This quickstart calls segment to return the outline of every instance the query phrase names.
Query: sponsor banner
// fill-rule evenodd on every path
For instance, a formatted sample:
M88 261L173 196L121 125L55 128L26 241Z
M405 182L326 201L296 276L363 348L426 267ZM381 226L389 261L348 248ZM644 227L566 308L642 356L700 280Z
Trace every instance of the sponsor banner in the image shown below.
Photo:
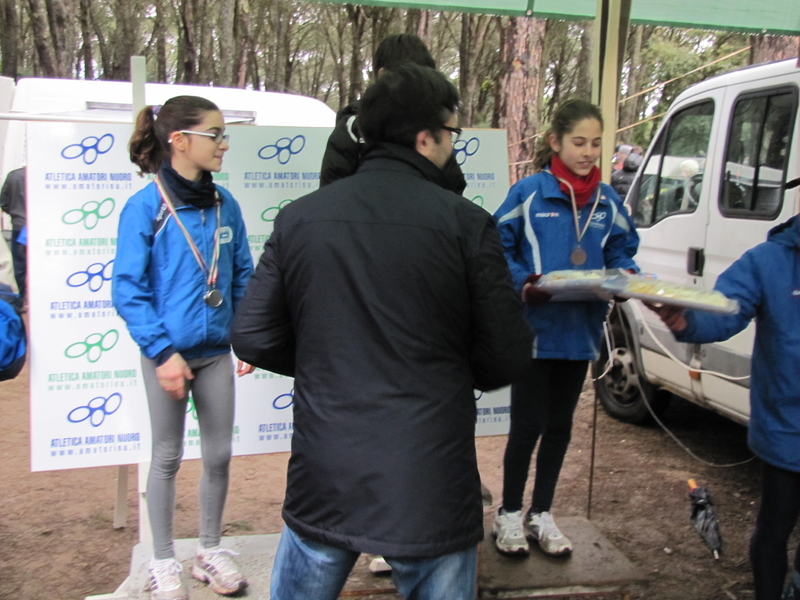
M130 464L149 460L151 442L148 410L141 371L139 350L111 303L111 286L119 213L129 197L150 182L151 177L139 177L129 159L127 145L132 130L130 125L31 123L27 124L30 328L31 460L33 471ZM319 187L319 169L330 129L229 126L231 150L226 154L222 172L214 175L215 183L230 190L242 208L254 264L258 261L280 208ZM289 451L292 434L293 379L260 370L236 380L236 417L232 436L234 455ZM469 186L463 195L492 212L502 202L509 187L505 131L495 130L466 130L455 149ZM478 435L489 435L508 432L508 391L500 391L478 397ZM190 397L186 414L185 458L200 457L200 438L196 412Z

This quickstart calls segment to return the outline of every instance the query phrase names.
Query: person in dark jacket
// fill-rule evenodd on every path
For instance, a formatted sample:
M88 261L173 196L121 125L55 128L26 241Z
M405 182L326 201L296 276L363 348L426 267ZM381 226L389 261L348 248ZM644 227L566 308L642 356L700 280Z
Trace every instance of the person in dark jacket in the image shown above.
M616 191L620 198L624 201L629 191L634 179L643 159L641 155L632 151L624 160L622 168L613 172L611 176L611 187Z
M360 552L382 555L391 566L395 584L404 597L425 600L474 600L478 543L483 539L483 514L474 440L476 409L474 389L491 390L508 384L523 372L528 362L532 339L490 214L449 190L442 169L460 132L456 119L458 93L446 77L432 69L410 64L389 71L365 92L358 119L369 148L357 173L283 207L233 323L232 342L237 355L258 367L294 378L294 430L283 517L286 522L272 572L271 599L336 599Z
M664 306L652 306L680 342L707 343L726 340L745 329L752 319L757 319L751 367L750 400L751 409L748 436L749 446L762 461L761 502L750 547L756 600L778 600L782 598L800 598L800 545L796 551L788 594L781 595L787 568L787 543L800 515L800 239L798 231L800 219L796 216L771 230L766 241L749 250L718 277L714 289L739 302L740 312L731 316Z
M354 174L360 164L365 147L364 141L359 129L357 118L360 101L355 101L337 112L335 128L328 141L322 163L320 177L320 188L337 180ZM409 62L436 69L435 62L422 40L416 36L408 34L397 34L386 37L378 47L373 58L373 71L376 78L392 68L405 62ZM447 181L446 187L460 195L466 187L466 180L453 154L443 168Z

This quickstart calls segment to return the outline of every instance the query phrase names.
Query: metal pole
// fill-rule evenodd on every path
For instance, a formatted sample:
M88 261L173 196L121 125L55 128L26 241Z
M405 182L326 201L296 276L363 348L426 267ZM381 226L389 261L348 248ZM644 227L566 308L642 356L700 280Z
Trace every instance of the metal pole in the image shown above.
M587 519L590 520L591 518L592 496L593 492L593 481L595 460L596 444L597 412L598 414L598 398L595 392L595 399L593 405L593 415L592 434L590 462L589 485L587 508Z

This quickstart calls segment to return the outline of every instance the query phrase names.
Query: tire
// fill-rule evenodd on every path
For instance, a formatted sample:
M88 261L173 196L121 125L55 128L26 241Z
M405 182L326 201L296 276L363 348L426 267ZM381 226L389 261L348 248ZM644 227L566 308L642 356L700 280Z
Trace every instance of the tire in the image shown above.
M618 319L619 311L615 310L609 319L609 328L612 338L612 367L602 379L597 379L607 368L609 360L607 346L604 342L599 359L592 364L595 392L605 412L614 418L624 422L642 425L651 424L655 422L646 404L645 399L657 416L661 416L668 407L671 395L668 391L654 388L652 384L641 375L640 362L635 353L632 334L627 327L627 323Z

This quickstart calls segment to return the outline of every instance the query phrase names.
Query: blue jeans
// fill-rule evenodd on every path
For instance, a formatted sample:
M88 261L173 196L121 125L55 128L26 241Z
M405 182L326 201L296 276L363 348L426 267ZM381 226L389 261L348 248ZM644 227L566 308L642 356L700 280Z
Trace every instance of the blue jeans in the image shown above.
M359 556L358 552L332 547L300 536L285 525L280 541L273 567L271 582L271 600L336 600ZM428 559L402 559L383 557L391 565L393 581L397 589L406 600L474 600L476 595L477 557L477 546L466 550Z

